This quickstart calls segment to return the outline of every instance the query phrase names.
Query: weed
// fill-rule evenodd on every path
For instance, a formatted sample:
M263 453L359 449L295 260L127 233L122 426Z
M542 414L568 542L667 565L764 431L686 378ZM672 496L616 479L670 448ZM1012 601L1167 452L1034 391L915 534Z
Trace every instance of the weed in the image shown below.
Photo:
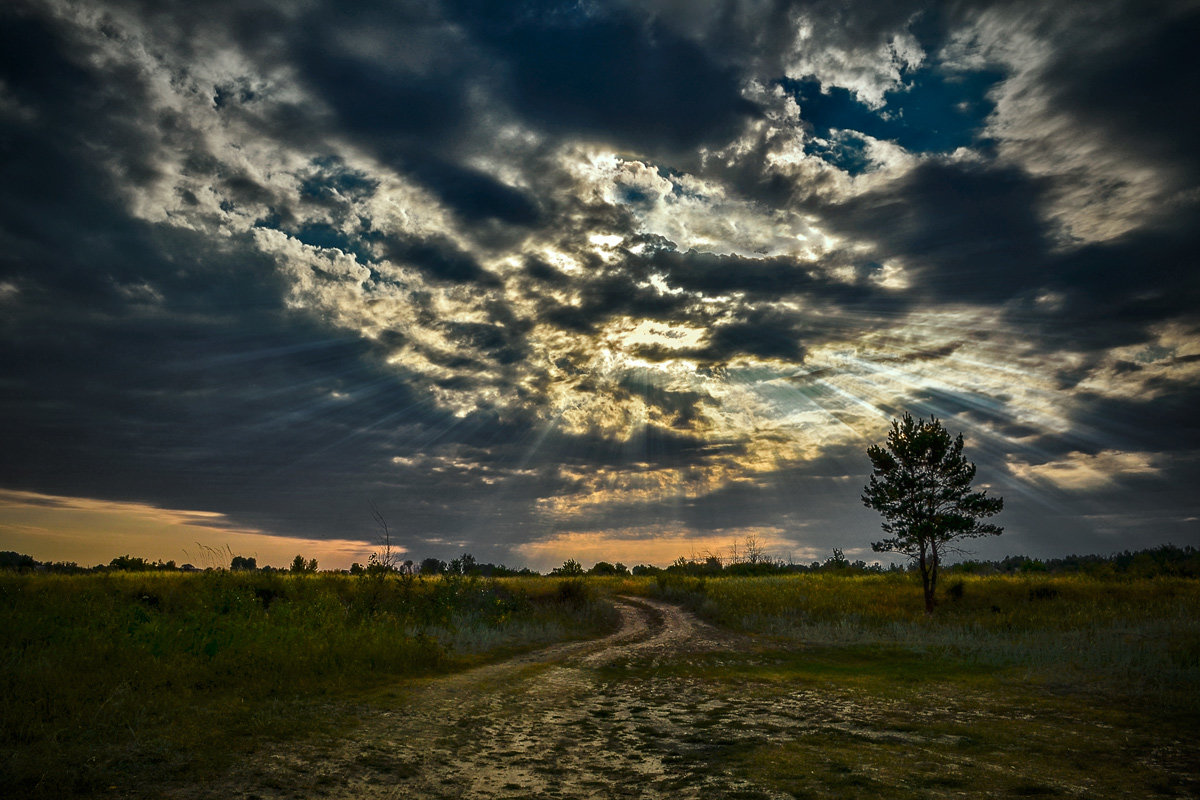
M534 579L484 580L460 577L418 581L391 577L271 574L243 571L192 574L140 572L79 575L0 574L0 786L28 796L95 792L114 785L200 773L265 740L309 735L352 723L351 703L337 700L397 679L459 668L490 656L597 632L612 625L611 610L586 589L564 598L553 583Z

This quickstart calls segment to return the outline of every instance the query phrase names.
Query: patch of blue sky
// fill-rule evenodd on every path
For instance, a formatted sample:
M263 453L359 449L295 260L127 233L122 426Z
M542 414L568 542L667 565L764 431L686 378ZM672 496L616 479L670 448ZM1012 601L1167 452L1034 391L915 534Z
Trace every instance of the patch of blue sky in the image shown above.
M634 205L646 203L650 202L650 196L645 192L640 189L621 183L618 187L621 202L628 205Z
M335 193L343 196L358 197L368 197L373 195L378 186L378 181L373 180L362 174L354 171L344 170L335 172L313 176L303 181L301 185L301 193L305 196L317 199L324 199L332 197Z
M853 131L841 131L831 133L828 138L812 140L806 146L807 152L818 156L827 162L851 175L858 175L869 171L875 166L867 154L867 141L862 135Z
M861 139L835 135L835 131L852 132L895 143L910 152L920 154L949 153L959 148L980 144L980 134L995 105L988 93L1006 76L1000 71L948 72L934 65L909 72L903 86L888 92L881 108L873 109L859 101L850 90L840 87L824 87L815 79L782 79L778 84L799 103L801 119L813 126L814 136L827 142L838 141L836 146L818 144L816 153L852 173L866 168Z
M351 237L334 227L326 224L308 224L301 227L289 234L306 245L327 249L337 249L354 257L357 262L366 265L370 259L360 250L364 250L364 242L358 237Z

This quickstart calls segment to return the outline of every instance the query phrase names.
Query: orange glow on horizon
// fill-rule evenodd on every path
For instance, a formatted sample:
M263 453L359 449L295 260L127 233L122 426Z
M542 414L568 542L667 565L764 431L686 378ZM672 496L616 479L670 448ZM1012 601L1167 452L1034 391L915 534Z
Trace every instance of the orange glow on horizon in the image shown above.
M166 509L146 504L60 496L0 489L0 549L24 553L40 561L65 561L87 566L109 563L113 558L126 554L151 560L190 563L198 567L228 567L230 554L256 558L259 566L287 566L297 554L316 559L322 569L346 569L354 562L365 563L376 545L366 541L343 539L322 540L272 535L259 530L230 527L224 514L190 510Z
M735 546L743 552L746 536L753 536L766 557L804 562L822 558L827 554L815 548L801 546L782 536L782 530L770 528L743 528L726 530L702 536L688 535L677 530L648 529L636 529L614 534L605 532L566 532L549 538L520 545L514 549L533 569L545 572L560 565L568 559L576 559L585 569L600 561L624 563L628 568L642 563L666 568L679 557L702 560L711 555L726 560L731 558Z

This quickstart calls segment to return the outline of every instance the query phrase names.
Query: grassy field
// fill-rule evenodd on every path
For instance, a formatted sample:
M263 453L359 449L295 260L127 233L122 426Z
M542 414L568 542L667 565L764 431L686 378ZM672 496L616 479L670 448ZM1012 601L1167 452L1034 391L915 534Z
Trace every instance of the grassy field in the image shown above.
M1102 580L1083 576L973 577L951 578L937 612L929 617L913 599L914 579L904 574L853 576L814 574L797 576L701 579L668 577L645 585L644 592L683 604L717 625L782 640L834 646L885 646L978 665L1024 668L1031 674L1096 683L1175 706L1179 700L1192 700L1200 677L1200 581L1176 578Z
M102 792L110 785L147 785L205 775L265 742L330 733L354 723L355 706L368 691L399 679L449 671L551 642L596 635L616 624L611 608L581 583L549 579L401 578L217 572L209 573L112 573L67 576L0 574L0 787L17 797Z
M808 703L822 724L753 748L734 747L713 756L756 782L801 797L937 797L984 793L991 796L1200 797L1200 750L1194 738L1200 727L1200 582L1178 578L1107 579L1067 576L953 578L935 616L924 615L917 583L905 575L844 576L819 575L701 579L673 577L626 587L684 604L719 625L756 635L757 651L676 666L693 678L702 678L714 695L751 695L781 703Z
M951 576L936 615L924 615L918 583L905 574L845 575L826 573L757 577L464 578L417 579L224 572L198 574L110 572L75 576L0 574L0 787L20 797L105 792L108 786L153 786L211 775L273 741L309 739L347 731L365 710L387 702L386 686L487 661L551 642L598 635L616 623L605 595L649 595L684 605L715 624L748 637L745 648L621 665L604 679L638 693L673 686L717 704L736 698L747 712L691 721L714 770L732 770L753 783L800 797L949 797L953 796L1200 797L1200 609L1200 581L1177 578ZM729 735L731 726L771 724L771 708L787 709L793 723L758 738Z

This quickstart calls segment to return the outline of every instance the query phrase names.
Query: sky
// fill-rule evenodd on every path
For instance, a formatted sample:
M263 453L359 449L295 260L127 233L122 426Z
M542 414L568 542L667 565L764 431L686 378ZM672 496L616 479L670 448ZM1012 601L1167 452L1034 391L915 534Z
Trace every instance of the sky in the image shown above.
M976 558L1104 553L1167 544L1200 545L1200 158L1197 2L972 2L715 0L296 2L15 2L0 8L0 548L90 565L123 553L197 563L229 551L284 565L296 551L341 568L377 549L376 507L409 558L458 556L546 570L568 558L666 564L680 556L722 554L752 535L777 559L822 560L835 548L872 562L881 520L859 500L871 468L865 453L901 414L939 417L978 466L976 485L1005 498L1002 536L974 543Z

